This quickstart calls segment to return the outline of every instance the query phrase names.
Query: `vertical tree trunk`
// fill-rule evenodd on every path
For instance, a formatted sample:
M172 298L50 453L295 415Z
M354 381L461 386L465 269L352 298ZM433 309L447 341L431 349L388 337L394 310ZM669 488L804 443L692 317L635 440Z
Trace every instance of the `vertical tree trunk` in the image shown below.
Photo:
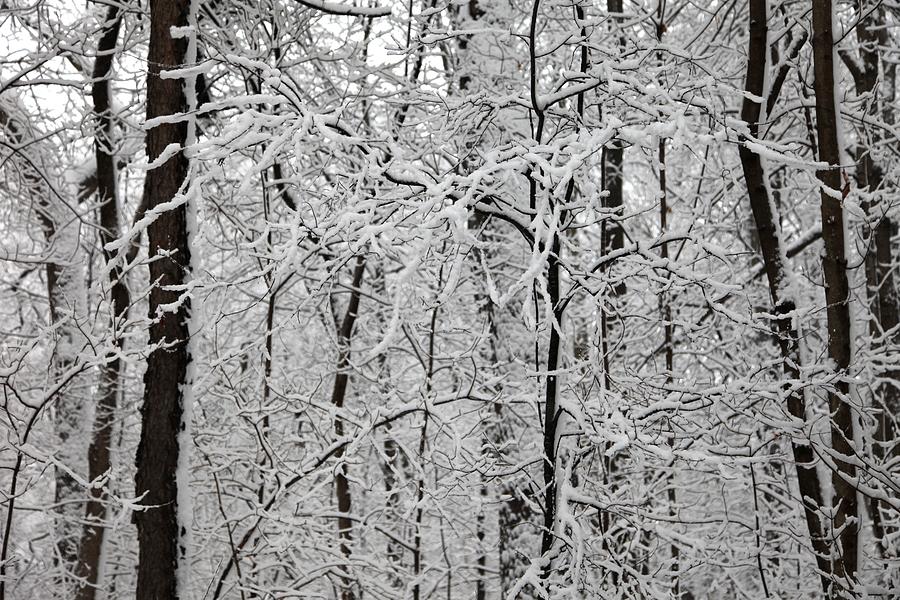
M798 332L793 321L796 304L790 293L787 259L781 237L780 222L765 184L765 174L760 156L742 144L739 148L739 152L774 310L775 320L785 376L790 381L783 386L787 397L788 411L799 425L807 422L804 391L790 382L799 380L801 363ZM815 466L815 455L804 433L791 437L791 445L807 529L819 569L823 575L823 592L827 589L831 567L828 558L828 546L822 525L820 508L824 507L820 481ZM750 31L746 83L746 91L756 97L762 97L766 67L767 19L767 0L750 0ZM740 116L747 124L750 136L758 137L761 107L759 102L745 96Z
M659 295L660 314L663 324L664 341L663 343L665 370L665 382L667 386L672 385L674 369L674 347L673 338L674 330L672 319L671 299L669 293L665 291ZM666 139L660 138L658 146L660 207L660 234L665 235L668 231L668 217L669 209L668 205L666 171ZM680 553L678 545L674 543L670 547L672 582L673 593L676 600L680 599L679 560ZM674 475L668 475L667 498L669 506L669 514L675 523L677 498L674 483ZM664 242L661 246L661 258L668 261L669 257L668 243ZM670 422L670 429L671 437L669 441L670 449L675 443L675 431Z
M347 308L340 325L338 333L339 354L331 401L337 412L343 407L348 386L352 335L359 308L362 280L364 275L366 259L360 254L356 259L352 279L350 297ZM345 574L341 595L342 600L354 600L356 594L349 572L349 564L352 552L352 522L350 515L352 501L346 466L342 461L344 450L342 446L334 455L338 463L335 476L335 494L339 513L338 520L338 531L341 553L347 563L344 568ZM335 434L339 440L344 436L344 423L340 415L336 413L334 423Z
M88 479L94 482L110 470L110 450L113 419L120 387L121 361L118 355L123 346L118 330L118 320L127 317L130 299L121 264L112 253L106 250L106 244L118 238L119 228L116 168L113 153L113 134L109 78L121 23L121 6L113 5L108 8L97 51L97 58L94 65L92 94L94 115L97 120L95 142L97 193L100 204L100 240L111 283L113 316L111 328L115 349L108 355L106 364L102 367L95 411L92 440L88 452ZM105 494L101 488L93 487L90 491L91 497L86 507L84 528L79 549L76 572L79 582L75 600L94 600L98 585L106 516Z
M622 216L624 176L624 143L616 137L603 149L601 163L603 190L609 193L602 200L603 208L608 209L601 226L601 247L603 254L607 255L623 248L624 240L624 228L619 220ZM603 377L600 384L607 393L611 389L610 358L611 348L608 340L614 336L613 327L624 325L616 316L617 309L608 310L606 305L615 303L615 296L625 294L626 288L624 280L620 280L617 285L610 287L612 294L606 301L599 303L600 316L598 327ZM617 37L618 52L625 52L625 36L622 27L623 0L606 0L611 24L609 35ZM621 553L622 549L611 537L611 519L609 511L599 511L597 524L603 541L603 549L609 553ZM617 468L616 457L606 453L613 445L607 441L602 449L601 467L603 485L616 486L615 475ZM619 571L609 570L612 586L619 586L621 578ZM610 277L609 269L604 266L602 270L604 277ZM603 117L603 105L598 105L601 121ZM587 63L585 59L582 70L586 70Z
M622 249L624 241L624 230L618 219L622 217L624 173L624 142L616 137L604 150L604 189L610 193L604 200L604 207L610 211L603 223L602 228L603 245L606 252ZM607 12L611 15L614 26L618 31L618 46L620 53L625 51L625 38L620 29L622 25L623 0L607 0ZM621 282L613 290L618 294L625 293L625 283ZM615 215L614 219L609 215Z
M149 357L144 380L141 438L137 454L136 494L144 494L142 504L148 508L134 514L138 530L139 556L136 596L138 600L178 599L180 595L177 572L183 565L178 501L178 487L187 484L179 479L179 434L184 426L183 417L188 368L191 358L188 347L190 303L185 287L190 267L186 202L182 196L188 181L189 161L182 150L146 173L144 192L149 214L162 204L178 199L180 203L161 212L148 228L151 291L149 297L150 341L155 347ZM184 79L161 77L161 71L181 67L187 60L188 38L174 36L173 28L186 28L189 24L190 0L151 0L147 92L147 119L183 114L188 108ZM183 148L188 141L188 122L183 118L152 126L147 133L147 154L150 161L155 161L171 143Z
M80 329L86 305L86 293L84 287L79 220L64 207L52 202L46 206L45 233L48 241L54 248L54 256L46 265L48 295L51 319L54 325L58 325L56 343L51 361L51 381L55 382L65 372L76 366L86 341ZM84 447L81 442L85 433L85 400L88 394L83 377L73 378L58 396L54 408L54 423L59 447L55 450L56 457L77 473L83 468ZM59 507L57 518L57 546L62 568L68 572L75 564L78 552L79 522L83 508L84 490L66 470L56 467L55 472L55 485L54 500Z
M831 418L832 445L837 468L832 475L832 485L834 490L833 527L838 543L832 550L833 598L845 597L848 593L838 588L844 585L851 588L855 583L857 567L859 518L855 487L850 483L856 476L856 466L851 458L855 453L852 409L850 404L848 374L852 345L850 325L849 292L845 251L845 226L842 202L840 162L834 71L833 9L831 0L812 0L812 12L815 104L816 108L819 160L830 165L817 173L821 182L822 235L824 243L823 270L827 308L828 352L836 379L828 395Z
M414 527L413 572L414 581L412 593L413 600L421 600L421 582L423 546L422 539L422 527L424 515L425 470L424 455L427 444L427 436L430 414L426 403L419 440L418 455L420 463L420 476L417 483L416 512ZM425 375L425 396L431 396L434 371L434 362L436 337L436 324L440 306L436 304L431 313L428 350L428 358ZM437 289L442 289L444 269L442 264L439 270Z
M866 276L870 314L870 332L874 343L886 353L889 346L900 343L900 307L894 281L892 238L897 234L897 226L888 213L885 199L879 200L870 196L862 204L870 225L868 249L866 256ZM854 74L857 95L873 94L868 102L870 114L877 116L880 112L885 123L893 124L893 82L896 70L894 62L881 62L881 51L890 45L884 6L877 6L870 10L858 10L856 32L862 60L862 70ZM881 461L900 455L900 447L896 443L895 417L900 414L900 391L895 384L887 383L876 387L874 401L880 412L877 423L875 453ZM879 127L860 135L858 174L857 179L861 188L872 196L883 191L884 173L881 165L874 159L873 152L883 136ZM882 549L885 537L880 512L880 501L871 500L871 512L876 540ZM900 371L893 367L878 375L890 380L900 380ZM878 92L879 66L886 81L884 98Z
M550 324L550 337L548 345L546 367L547 372L544 399L543 473L544 477L544 519L541 546L541 554L546 561L542 571L542 578L546 579L550 574L552 565L548 557L556 536L555 529L557 510L557 452L559 419L558 402L559 385L557 372L560 366L561 354L560 329L563 323L564 307L560 300L560 264L561 246L558 232L554 232L552 239L550 253L547 260L547 289L548 299L552 308L552 320Z
M81 328L86 306L80 224L79 216L66 204L46 182L47 173L40 172L45 162L40 154L27 147L24 151L28 159L22 171L22 179L32 197L48 248L45 267L50 320L56 332L50 363L50 381L54 382L77 364L81 352L86 344ZM85 383L81 377L72 377L67 385L57 395L53 407L53 419L58 445L54 453L62 462L80 471L79 458L83 456L83 432ZM78 522L81 517L83 492L75 480L63 469L56 468L54 474L54 502L61 507L56 516L56 545L63 572L59 577L61 585L68 579L67 573L77 560L78 542ZM0 125L17 145L39 144L25 119L0 104Z

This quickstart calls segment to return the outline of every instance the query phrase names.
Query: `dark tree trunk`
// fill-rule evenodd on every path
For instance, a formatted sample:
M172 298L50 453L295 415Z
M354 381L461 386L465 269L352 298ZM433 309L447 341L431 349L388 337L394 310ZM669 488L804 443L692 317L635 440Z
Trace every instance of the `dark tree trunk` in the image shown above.
M674 375L674 329L672 318L671 298L667 292L663 291L659 296L659 302L660 314L663 326L664 340L663 344L665 368L665 382L667 387L672 384ZM669 211L667 193L666 162L666 139L659 139L658 149L659 171L660 217L660 234L665 235L668 231L668 215ZM681 551L675 542L670 547L672 582L673 595L676 599L680 599L679 559ZM673 475L668 475L667 494L669 515L675 520L677 508L677 497ZM664 242L661 246L661 258L668 261L669 257L669 244ZM675 442L675 429L670 425L670 433L669 446L673 449Z
M868 199L862 203L870 225L866 264L866 277L870 314L870 332L874 343L886 353L889 346L900 343L900 333L897 329L900 319L897 293L894 282L892 238L897 234L897 225L888 214L884 199L879 203ZM893 93L884 98L878 93L879 67L883 68L883 77L887 80L885 88L892 91L896 68L895 64L881 61L881 53L890 43L883 5L870 10L859 10L856 31L862 62L862 69L853 73L857 95L873 94L868 103L870 114L877 116L880 112L885 123L893 124ZM882 461L900 455L894 419L900 412L900 390L895 384L887 383L876 388L874 401L879 412L875 440L875 454ZM884 139L879 127L860 134L859 161L857 167L857 179L860 187L870 194L882 192L884 177L882 166L876 162L872 151ZM885 533L881 517L881 503L872 499L870 506L876 540L884 545ZM900 380L900 371L889 367L881 376L893 381Z
M134 513L138 531L139 555L136 600L178 599L177 570L182 567L178 509L178 487L187 483L178 481L179 433L184 425L182 421L187 370L191 357L188 349L190 301L184 289L190 269L186 204L160 213L148 229L151 291L149 299L150 343L156 346L148 358L144 382L141 437L137 455L136 493L145 495L141 503L149 508ZM167 79L160 77L161 70L177 68L186 62L188 38L173 38L171 28L188 26L189 0L151 0L147 92L147 119L186 112L185 81L179 78ZM148 212L185 191L190 163L182 151L147 172L144 191ZM153 162L171 143L183 147L187 143L188 126L185 120L153 126L147 133L147 156Z
M623 248L624 240L624 232L621 222L624 198L623 194L624 174L624 142L619 139L613 139L603 152L603 165L604 189L610 193L604 199L604 206L609 212L603 222L602 231L603 246L605 252L612 252ZM618 42L619 50L625 52L625 38L620 29L622 20L623 0L607 0L607 10L612 16L615 27L619 29ZM618 295L625 292L625 284L622 280L613 289Z
M557 435L560 414L557 408L559 387L557 371L560 366L561 341L559 328L562 327L564 306L560 300L560 262L561 246L558 232L553 235L547 268L547 292L553 311L547 355L544 407L543 466L544 486L544 519L541 546L541 554L546 560L555 541L556 506L558 482L556 477ZM547 579L552 567L548 559L542 571L542 578Z
M359 308L362 281L365 271L365 257L361 255L356 258L352 279L350 297L347 308L340 325L338 333L339 354L331 401L336 411L340 411L343 407L349 382L349 376L352 334ZM347 563L341 595L343 600L354 600L356 595L349 572L349 564L352 552L352 521L350 517L352 498L347 473L346 465L342 462L344 451L343 446L334 454L338 464L335 476L335 492L339 514L337 521L341 553ZM338 439L344 436L344 423L340 415L336 413L334 423L335 433Z
M794 299L785 294L783 283L790 280L785 252L780 235L780 220L773 210L765 183L765 175L760 156L742 144L739 151L763 260L776 317L775 321L785 377L793 382L799 379L801 362L798 333L794 326L792 315L796 309ZM831 567L828 559L829 549L822 525L820 508L824 506L820 482L815 466L815 456L808 439L800 436L792 436L791 445L808 533L819 570L823 573L823 591L827 589ZM766 68L767 0L750 0L750 38L748 52L746 91L757 97L762 95ZM785 387L789 414L800 423L806 423L806 408L803 390L788 383ZM760 104L746 96L743 101L741 117L747 124L750 135L755 138L759 135Z
M109 7L99 43L93 73L92 99L97 128L95 143L97 193L100 204L100 240L111 283L113 316L111 329L116 349L108 355L106 364L102 367L95 413L92 439L88 452L89 480L95 481L109 471L111 465L110 450L113 421L120 387L121 361L118 356L123 346L118 330L118 321L127 317L130 301L121 263L104 246L119 237L119 228L116 168L113 153L113 131L110 101L110 76L121 23L121 6L115 5ZM101 488L93 487L90 491L91 497L86 507L85 524L79 548L76 574L80 583L75 600L95 600L105 528L106 508L106 495Z
M427 444L427 437L430 415L426 404L423 418L423 422L420 432L418 452L420 476L417 483L416 512L414 527L413 554L413 575L415 579L412 592L413 600L421 600L421 588L420 577L422 570L422 559L423 551L422 526L424 517L425 467L424 457ZM432 310L431 314L428 349L428 356L425 375L425 393L427 397L431 395L434 370L434 364L436 336L436 325L440 306L435 306ZM442 289L444 269L442 264L439 270L437 289Z
M830 165L817 173L821 183L821 201L822 235L824 243L823 268L827 314L829 356L836 379L828 395L831 418L832 445L837 468L832 474L834 500L832 529L839 532L837 547L832 549L832 598L841 598L847 595L841 586L854 586L857 569L859 519L856 490L850 482L857 476L854 461L842 458L855 456L852 409L849 400L848 368L850 363L852 342L850 328L849 291L845 250L844 221L840 164L834 73L833 9L831 0L812 0L814 81L819 160Z

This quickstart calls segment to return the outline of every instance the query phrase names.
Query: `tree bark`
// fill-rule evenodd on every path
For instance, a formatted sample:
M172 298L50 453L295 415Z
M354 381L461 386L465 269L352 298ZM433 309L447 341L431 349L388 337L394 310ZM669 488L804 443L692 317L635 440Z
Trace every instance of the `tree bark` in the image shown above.
M612 252L623 248L624 240L624 230L620 221L624 200L623 190L624 180L624 143L621 139L615 138L610 143L608 147L604 148L603 157L604 169L603 167L604 189L610 193L603 200L603 207L609 210L602 226L602 236L604 252ZM607 10L615 24L615 28L619 30L618 41L619 52L625 52L625 38L621 31L623 0L607 0ZM620 281L613 289L616 294L623 294L626 290L624 281Z
M37 215L48 247L45 265L50 322L55 330L49 371L51 383L76 365L86 342L81 329L86 303L79 217L48 183L48 174L43 172L44 159L40 152L29 148L38 138L21 115L15 114L15 105L8 110L0 104L0 125L27 158L22 169L22 181L29 188L25 191L33 197ZM80 394L86 386L81 377L73 377L57 396L53 405L53 421L58 444L54 454L76 471L81 469L76 459L84 455L81 446L84 402ZM54 502L61 507L56 516L56 547L64 572L75 565L78 548L78 522L81 516L83 492L72 476L57 467L54 471ZM69 577L65 572L58 577L62 583Z
M873 197L883 190L885 172L873 155L874 147L884 139L879 128L874 128L859 135L857 177L858 185L870 195L861 205L867 216L869 237L865 264L870 315L870 332L874 345L886 353L889 347L900 343L900 305L894 281L892 238L897 234L897 225L888 214L884 201ZM868 100L869 114L881 117L888 124L893 124L893 82L897 66L891 62L881 63L881 51L890 45L884 6L877 6L871 10L858 9L856 31L863 68L854 74L856 93L860 96L871 95ZM894 418L900 414L900 390L894 383L886 383L876 387L874 400L878 411L874 452L881 461L900 455L900 445L896 444L897 433ZM881 502L872 499L870 508L876 540L883 549L885 533L881 517ZM885 372L876 374L891 381L900 381L900 370L889 368ZM883 99L878 92L880 66L889 92Z
M660 317L662 321L664 338L663 344L665 369L665 383L668 387L672 384L674 375L674 328L672 320L671 298L669 292L663 291L659 296ZM658 145L659 177L660 211L660 234L665 235L668 231L668 216L669 210L667 192L666 163L666 139L660 138ZM676 543L671 543L670 552L672 563L671 568L673 593L676 600L681 599L680 588L680 569L679 564L680 550ZM674 475L669 474L667 488L668 512L675 523L677 514L677 497L674 479ZM660 249L660 255L663 260L668 261L669 257L668 243L663 242ZM669 422L670 432L669 444L670 448L674 448L675 442L675 430Z
M817 172L821 185L821 212L824 247L823 265L828 331L828 351L836 381L828 394L831 423L832 444L837 468L832 474L834 501L832 526L837 544L832 549L832 598L846 598L855 583L857 569L859 518L855 486L851 482L856 478L856 467L851 459L855 454L852 410L849 400L848 368L851 360L852 343L850 327L849 292L845 251L845 226L842 202L842 192L834 72L835 71L832 0L812 0L812 12L815 104L819 159L830 166Z
M787 259L781 238L780 221L765 184L765 173L760 156L743 144L738 148L770 292L785 376L790 381L799 381L801 362L798 331L793 321L796 304L790 293ZM820 482L815 466L815 454L805 434L791 436L791 446L807 530L818 567L822 573L823 592L827 590L831 567L828 557L829 550L822 526L820 508L824 506ZM750 30L747 65L746 91L756 97L762 97L767 60L767 0L750 0ZM783 388L787 396L788 411L798 424L805 426L807 422L805 399L803 389L787 383ZM750 136L755 138L759 135L760 103L745 95L740 116L747 124Z
M343 407L348 386L352 335L359 308L362 282L365 271L365 256L359 255L356 260L352 278L350 297L347 308L340 325L338 333L339 354L331 401L333 407L339 412ZM356 594L349 572L349 563L352 552L352 522L350 515L352 500L346 466L343 462L344 447L334 453L338 463L335 476L335 494L339 513L338 520L338 531L341 554L347 562L341 596L342 600L355 600ZM344 423L339 414L335 414L334 423L335 434L339 440L344 436Z
M127 317L130 301L122 266L114 254L106 250L106 245L119 237L119 227L116 167L113 154L113 136L109 78L121 23L121 6L113 5L108 8L97 51L97 58L94 65L92 95L94 115L97 120L95 142L97 196L100 204L100 240L111 283L113 316L111 327L115 349L107 355L101 374L95 411L92 440L88 452L88 479L95 482L109 471L111 466L110 449L113 421L120 387L122 338L118 333L118 321ZM101 487L92 487L85 514L85 524L80 543L76 571L79 583L75 600L94 600L99 580L100 564L105 529L106 495Z
M191 357L188 349L190 300L184 287L190 270L186 202L162 211L148 228L151 291L149 296L150 342L155 346L148 359L144 382L141 437L137 455L136 493L144 495L142 502L145 508L134 515L138 530L139 554L136 596L137 600L179 599L177 569L183 568L180 525L178 515L178 487L186 483L178 480L179 442L184 407L187 371ZM147 92L147 119L175 115L187 111L185 83L181 78L162 78L159 72L183 65L187 60L188 41L186 37L173 37L172 27L186 27L189 23L189 0L151 0ZM179 197L187 183L189 162L183 151L178 151L174 156L147 172L144 191L148 212ZM154 162L171 143L183 148L187 142L188 123L183 119L154 126L147 132L147 156Z

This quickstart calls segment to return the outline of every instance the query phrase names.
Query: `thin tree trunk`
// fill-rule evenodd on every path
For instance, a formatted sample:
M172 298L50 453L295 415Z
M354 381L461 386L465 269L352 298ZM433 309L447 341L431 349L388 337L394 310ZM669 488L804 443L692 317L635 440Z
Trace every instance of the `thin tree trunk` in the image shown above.
M111 329L115 349L109 353L102 368L95 411L92 440L88 452L88 479L94 482L109 471L111 466L110 451L113 420L120 388L121 362L119 356L124 344L118 330L119 320L127 317L130 301L122 266L114 254L106 250L106 244L117 239L120 232L119 224L116 167L113 153L113 132L110 99L110 75L121 22L121 6L112 4L108 9L94 64L92 96L97 127L95 145L97 194L100 205L100 240L111 283L113 315ZM85 515L85 525L80 543L76 571L79 583L75 600L94 600L98 586L106 517L106 495L101 487L92 487Z
M486 519L484 509L489 497L489 487L486 478L482 474L480 488L481 503L476 519L476 533L478 553L476 560L476 600L486 600L488 583L487 572L488 555L484 542L486 535ZM487 358L489 364L493 365L497 363L496 342L496 330L492 302L487 291L479 290L475 300L480 312L484 313L488 324L489 350ZM498 564L501 593L505 591L505 586L514 567L506 564L508 556L504 551L506 546L506 533L515 523L503 523L507 513L502 507L498 514L499 521L498 547L499 551ZM468 54L469 36L462 36L459 40L457 67L461 72L459 76L459 91L464 100L472 78L470 72L471 58ZM488 417L488 423L484 430L485 441L484 448L497 447L502 440L493 439L501 428L501 405L494 403L494 417ZM470 0L459 8L462 17L460 28L469 28L484 13L477 0ZM468 225L470 230L489 234L487 227L488 222L482 214L473 212L469 219ZM461 165L464 173L469 171L471 161L464 157ZM476 252L480 260L484 261L487 253L480 247ZM468 144L465 149L467 158L472 148ZM491 420L496 420L494 426L489 425Z
M86 342L80 328L85 313L86 303L79 217L47 182L48 174L39 171L45 161L39 153L33 153L22 170L24 183L28 186L27 192L33 196L37 214L48 248L45 266L50 320L56 330L49 371L52 383L75 366ZM76 481L64 469L56 468L54 474L54 501L60 507L56 519L56 546L63 572L58 576L61 584L68 578L67 572L77 560L78 526L82 509L79 503L83 493ZM55 454L66 464L79 470L76 458L84 455L80 447L83 431L84 402L80 394L85 386L80 377L73 377L64 389L60 391L53 404L53 418L58 444ZM36 137L25 120L0 105L0 126L16 144L25 148L24 153L31 153L27 147Z
M148 229L151 289L149 299L150 341L155 347L147 361L140 442L137 454L136 493L144 495L141 503L148 507L134 514L138 532L139 554L136 600L176 599L180 597L178 570L183 569L178 489L187 483L178 479L179 453L187 450L179 446L179 433L184 426L183 417L189 363L192 359L188 348L190 300L184 287L191 267L186 202L159 214ZM181 67L187 61L188 37L173 37L173 28L186 28L189 24L190 0L151 0L147 92L147 119L184 113L188 107L184 79L160 77L160 71ZM144 192L149 212L185 193L190 162L182 150L146 173ZM154 125L147 133L147 153L150 161L155 161L171 143L183 148L188 140L188 122L181 120Z
M343 407L348 387L351 349L351 339L360 304L362 282L365 271L366 258L360 254L356 259L352 278L350 298L338 332L339 353L336 373L332 393L331 402L336 411L334 423L335 434L338 440L344 436L344 425L343 420L338 413ZM352 552L352 522L350 515L352 500L346 465L342 462L344 451L343 447L334 453L338 464L335 476L335 494L339 512L338 520L338 531L341 553L347 563L344 569L345 575L341 594L342 600L354 600L356 594L349 572L349 564Z
M801 362L798 332L793 322L796 303L789 293L790 274L780 232L780 222L765 184L765 174L760 156L742 144L739 151L763 260L776 317L775 321L785 376L790 382L785 384L788 411L797 422L804 425L807 421L804 391L791 383L800 379ZM791 445L806 523L806 527L822 578L823 591L827 590L831 567L828 558L829 551L821 520L820 508L824 506L821 486L815 466L815 455L805 433L791 437ZM750 0L750 38L748 52L746 91L756 97L762 96L766 68L767 12L767 0ZM745 96L740 117L746 122L751 136L755 138L759 134L760 103Z
M838 542L832 550L832 598L844 598L855 584L858 554L859 517L855 487L850 483L856 478L856 468L852 458L855 454L852 408L850 404L848 374L852 345L850 325L849 292L845 251L845 226L842 202L842 192L834 73L835 73L832 0L813 0L812 7L815 107L820 161L827 163L829 167L818 172L821 183L821 212L824 247L823 264L828 332L828 351L836 381L828 395L831 418L832 445L837 468L832 474L834 501L832 527Z
M602 200L602 205L607 211L601 225L601 249L605 256L624 247L624 229L620 221L624 202L624 142L616 137L603 149L601 161L601 177L604 191L609 192ZM611 295L598 306L600 312L598 329L603 377L600 383L605 392L611 391L610 360L611 349L609 342L614 325L624 325L616 316L616 309L608 310L606 305L615 303L615 297L626 292L625 280L621 280L615 285L610 286ZM606 0L611 24L609 35L617 35L617 48L620 53L624 53L626 42L623 27L623 0ZM623 549L620 543L611 539L611 515L609 511L599 511L597 524L605 551L611 554L621 554ZM602 483L616 488L617 457L606 453L613 445L605 441L600 462L602 473ZM628 578L625 571L608 570L612 586L619 586L621 581ZM605 265L602 271L604 279L614 276ZM603 121L603 105L598 103L599 118ZM587 60L582 60L582 71L587 72Z
M603 151L604 171L604 189L610 193L603 200L603 206L609 211L602 225L602 233L603 247L609 252L622 249L624 244L624 229L619 220L622 216L624 198L623 194L624 180L624 142L616 137ZM623 0L608 0L607 9L618 32L618 50L623 53L625 49L625 37L621 30L622 24ZM620 281L613 289L616 294L622 294L626 291L624 281Z
M664 343L665 381L667 386L672 385L674 369L674 354L672 312L670 295L665 291L659 295L659 304L664 333ZM669 210L667 194L666 165L666 139L660 138L658 146L659 176L660 210L660 234L665 235L668 231L668 216ZM680 553L678 545L673 542L670 547L672 582L673 593L676 600L680 598L679 567L679 559ZM670 474L668 478L667 497L669 505L669 514L675 523L676 509L676 491L674 485L674 476ZM661 258L666 262L669 258L668 242L661 245ZM670 422L670 429L671 437L669 441L670 448L675 446L675 431Z
M421 600L421 584L419 579L422 571L422 526L424 515L424 494L425 486L424 469L424 454L426 449L428 425L430 418L430 414L426 403L420 435L418 451L421 475L417 484L417 493L413 558L413 600ZM432 310L429 335L428 356L425 377L425 396L430 396L432 389L432 381L434 373L434 357L436 338L436 324L440 306L435 306ZM439 270L437 290L443 285L444 268L442 264Z
M897 234L897 225L888 214L885 199L878 203L870 197L862 203L870 225L868 250L866 254L866 276L870 314L870 332L874 343L886 353L889 346L900 343L900 307L894 281L892 238ZM886 123L893 124L893 82L896 70L894 62L881 62L881 51L890 45L884 6L877 6L872 10L856 12L859 19L856 28L863 68L854 74L857 96L874 95L868 102L870 114L878 116L879 112ZM900 390L894 383L885 383L875 389L875 403L880 412L877 422L874 453L882 461L900 456L900 447L896 443L897 434L894 419L900 412ZM879 128L860 135L859 160L857 167L859 186L872 196L881 192L884 182L884 171L873 155L874 150L883 137ZM880 549L884 552L885 532L881 517L881 502L872 498L870 508L875 536ZM881 65L889 93L883 98L878 93L879 69ZM900 381L900 370L889 368L879 375L891 381Z

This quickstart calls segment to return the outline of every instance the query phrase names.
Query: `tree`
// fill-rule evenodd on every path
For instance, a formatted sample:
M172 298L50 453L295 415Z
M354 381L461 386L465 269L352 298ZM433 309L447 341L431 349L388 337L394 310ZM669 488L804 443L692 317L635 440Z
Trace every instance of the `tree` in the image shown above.
M359 3L348 0L152 1L145 15L131 6L7 1L0 23L0 331L0 502L5 510L0 548L0 598L205 597L212 600L415 598L660 600L727 597L853 600L896 587L897 489L894 430L896 210L891 203L900 172L893 141L894 11L877 3L575 1ZM68 406L71 435L61 444L58 415ZM57 503L57 477L69 477L71 495Z
M118 331L120 320L126 319L131 301L122 265L105 245L115 242L120 235L117 169L115 164L110 77L122 19L121 6L110 6L106 14L106 20L101 31L93 73L92 99L97 128L94 141L95 151L97 196L100 204L101 243L103 247L112 290L113 317L112 330ZM98 398L94 408L94 428L88 455L88 479L92 482L101 482L111 470L111 452L113 423L121 387L120 382L123 365L120 356L123 345L121 335L114 335L114 350L109 352L103 365ZM85 509L85 527L80 540L75 572L80 582L76 596L78 600L94 600L98 587L104 537L107 499L102 487L91 487L91 498Z
M195 78L178 72L191 63L196 55L196 5L188 0L156 0L151 3L147 85L147 155L150 162L144 184L150 264L149 341L152 346L145 371L140 444L137 453L136 492L141 495L142 509L135 514L140 552L136 593L140 600L187 597L187 536L192 525L185 505L188 470L188 453L192 375L190 282L192 270L190 240L191 211L188 148L194 135L187 112L196 108Z
M748 126L748 136L739 149L745 179L772 301L774 318L786 381L784 387L788 412L803 430L791 438L791 445L809 538L823 582L823 593L829 589L831 568L826 532L823 528L821 508L825 506L820 481L815 465L815 454L807 432L807 410L804 391L788 382L799 380L803 363L800 350L800 336L795 324L797 304L791 296L794 277L789 271L790 267L782 240L781 220L769 194L762 158L747 145L756 142L760 135L761 109L762 102L754 99L763 97L768 54L766 46L768 27L767 1L751 0L749 8L749 40L746 85L747 96L743 100L741 116Z
M836 579L831 584L830 597L839 598L847 596L857 583L859 512L854 481L857 471L853 457L856 451L850 384L847 378L852 352L850 301L845 250L845 219L842 203L844 187L841 180L841 150L838 144L839 126L835 93L835 56L833 28L834 17L831 1L814 2L812 10L814 67L816 102L816 125L819 159L829 166L819 171L821 200L822 235L824 243L823 270L827 306L828 354L836 378L828 395L831 418L831 432L834 464L832 482L834 497L832 529L839 543L831 552L832 572Z

